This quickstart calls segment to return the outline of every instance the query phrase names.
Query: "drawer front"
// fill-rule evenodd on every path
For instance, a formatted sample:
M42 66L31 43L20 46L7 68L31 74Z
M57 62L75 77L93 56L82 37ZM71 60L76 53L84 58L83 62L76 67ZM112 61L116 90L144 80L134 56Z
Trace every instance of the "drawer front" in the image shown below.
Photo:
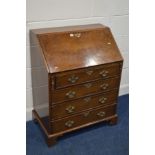
M89 108L94 108L98 106L105 106L107 105L116 103L117 101L118 90L113 90L108 92L95 95L86 97L71 101L68 102L68 101L56 105L51 108L52 119L57 119L63 117L69 116L73 114L78 113L84 110L91 109Z
M54 133L56 132L65 131L65 130L80 126L81 125L82 125L96 121L104 119L107 117L113 116L116 112L116 105L112 105L110 106L106 106L108 107L93 110L84 112L80 114L60 120L54 121L52 123L52 129Z
M75 85L71 87L68 87L64 89L61 89L53 91L52 96L52 101L53 103L62 102L64 101L71 100L84 96L92 94L96 94L100 92L103 92L111 90L119 87L119 85L120 77L114 77L116 78L111 78L103 80L102 79L100 80L94 81L92 82L79 85Z
M64 73L60 73L56 75L56 88L60 88L66 86L77 84L85 82L90 81L97 79L103 79L115 76L120 74L120 72L121 72L119 63L112 63L114 64L109 64L96 67L89 67L91 68L82 69L77 71L73 71Z

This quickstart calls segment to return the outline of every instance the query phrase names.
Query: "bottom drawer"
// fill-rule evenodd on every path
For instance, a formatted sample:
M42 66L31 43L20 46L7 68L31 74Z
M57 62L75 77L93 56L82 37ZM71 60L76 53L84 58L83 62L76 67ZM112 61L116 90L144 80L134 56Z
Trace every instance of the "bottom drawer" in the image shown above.
M51 122L52 124L52 130L55 134L55 132L65 131L65 130L80 126L81 125L82 125L96 121L104 119L107 117L109 117L115 114L116 112L116 104L109 106L106 107L93 110L84 112L76 115L59 120Z

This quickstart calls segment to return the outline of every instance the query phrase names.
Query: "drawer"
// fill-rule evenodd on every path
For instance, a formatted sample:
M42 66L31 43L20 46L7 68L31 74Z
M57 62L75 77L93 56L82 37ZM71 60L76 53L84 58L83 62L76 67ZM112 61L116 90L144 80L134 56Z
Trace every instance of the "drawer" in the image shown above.
M52 107L51 110L52 119L57 119L63 117L69 116L82 111L85 110L97 107L98 106L105 106L107 105L116 103L117 101L118 90L113 90L108 92L95 95L82 98L71 101L67 101L60 104L57 104Z
M114 77L116 78L111 78L103 80L102 79L95 81L78 85L76 85L62 89L57 90L53 91L51 95L52 97L52 101L54 104L60 102L71 100L84 96L92 94L96 94L100 92L103 92L111 90L119 87L120 79L120 77Z
M54 133L56 132L65 131L65 130L80 126L84 124L90 123L93 122L104 119L107 117L113 116L116 112L116 104L114 105L108 106L104 108L101 108L89 111L84 112L77 115L72 116L70 117L55 121L52 122L52 128Z
M91 67L79 70L73 71L62 73L56 74L55 83L56 83L55 87L58 88L64 87L67 86L81 83L94 80L97 79L103 79L111 77L113 77L120 74L121 70L120 69L120 64L118 63L114 63L112 64L108 64L100 66L95 67Z

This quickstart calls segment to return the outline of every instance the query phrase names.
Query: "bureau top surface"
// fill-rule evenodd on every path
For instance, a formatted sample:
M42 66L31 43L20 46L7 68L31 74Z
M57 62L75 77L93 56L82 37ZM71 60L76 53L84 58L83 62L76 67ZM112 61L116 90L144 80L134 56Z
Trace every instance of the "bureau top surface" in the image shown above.
M109 28L100 24L91 24L93 25L75 26L66 27L58 28L52 28L38 29L32 30L32 33L36 36L38 41L41 48L48 72L53 73L76 69L93 66L120 61L122 61L122 57L114 39L111 32Z

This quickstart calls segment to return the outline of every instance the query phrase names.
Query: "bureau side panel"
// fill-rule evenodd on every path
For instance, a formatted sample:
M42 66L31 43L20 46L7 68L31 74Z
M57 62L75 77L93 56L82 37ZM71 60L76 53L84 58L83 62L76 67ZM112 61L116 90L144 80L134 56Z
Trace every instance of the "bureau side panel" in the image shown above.
M47 68L42 51L42 50L39 44L36 34L34 34L31 30L30 37L30 42L31 46L30 50L31 66L31 73L33 98L33 109L37 112L39 116L46 125L49 126L49 119L48 121L49 113L49 105L48 88L48 72Z

